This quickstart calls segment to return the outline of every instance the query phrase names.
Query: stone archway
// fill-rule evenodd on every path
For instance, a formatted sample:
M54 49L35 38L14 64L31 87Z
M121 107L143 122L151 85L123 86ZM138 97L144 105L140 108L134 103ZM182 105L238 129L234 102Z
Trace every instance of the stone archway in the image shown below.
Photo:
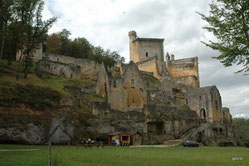
M206 119L207 118L207 114L206 110L202 108L200 111L200 116L202 119Z

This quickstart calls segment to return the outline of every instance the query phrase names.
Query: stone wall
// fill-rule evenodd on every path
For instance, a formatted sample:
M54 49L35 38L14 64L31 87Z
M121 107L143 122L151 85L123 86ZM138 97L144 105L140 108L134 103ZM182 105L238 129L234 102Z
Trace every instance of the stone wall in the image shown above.
M181 77L185 77L185 78L187 82L186 83L188 84L192 82L191 86L197 88L201 87L200 86L199 78L198 63L198 59L197 57L195 58L190 58L175 60L168 60L170 59L166 58L166 66L171 77L174 78ZM194 75L196 79L193 79L193 77ZM187 76L193 76L191 77L186 77ZM182 80L183 82L183 79Z
M199 117L206 119L210 122L217 121L222 121L222 113L221 109L222 105L221 98L218 89L214 86L209 86L211 87L206 87L193 89L188 93L187 98L187 103L188 105L191 109L196 111Z
M80 66L79 66L72 64L63 64L59 62L56 62L44 60L39 60L41 61L37 62L37 66L39 70L45 72L60 76L62 76L66 78L74 78L78 79L80 78L81 70Z
M157 78L159 78L157 61L157 57L154 57L150 58L142 62L140 62L136 63L139 69L139 70L149 72L153 72L153 76Z
M109 87L109 80L107 72L105 67L103 63L102 64L100 68L99 73L98 80L96 88L96 94L98 94L102 96L103 97L107 96L107 91Z
M110 80L111 84L110 89L108 92L108 101L111 105L112 108L123 110L127 109L136 108L143 108L143 105L147 103L147 99L146 84L142 78L142 77L136 65L132 62L128 65L127 65L126 69L124 72L122 79L120 78L114 78Z
M232 115L230 113L229 108L225 107L222 107L223 121L223 123L232 123L233 119L232 120Z
M173 78L174 82L179 84L183 84L194 88L199 87L199 82L197 77L192 75L188 75L190 76L185 76L177 77Z
M87 71L98 70L99 70L99 69L101 65L102 64L99 64L93 61L85 59L79 58L77 58L66 56L52 54L49 54L45 55L46 59L53 62L58 62L64 64L73 64L81 67L80 68L80 69L82 73Z
M33 60L36 62L42 59L43 49L43 48L42 44L39 44L38 48L34 51L32 55L33 55ZM18 61L22 59L25 55L23 53L23 57L21 57L21 50L18 50L16 53L16 61Z

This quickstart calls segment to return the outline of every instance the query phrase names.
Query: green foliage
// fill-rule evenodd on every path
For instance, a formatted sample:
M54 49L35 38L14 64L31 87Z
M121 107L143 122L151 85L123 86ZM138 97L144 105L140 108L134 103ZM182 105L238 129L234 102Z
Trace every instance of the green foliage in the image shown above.
M1 0L0 3L0 37L1 35L0 40L0 62L1 60L3 55L4 49L5 44L6 36L8 29L9 22L11 21L12 12L12 8L11 7L13 4L13 0Z
M103 63L108 66L112 66L117 62L119 62L124 63L125 61L124 57L121 57L117 52L109 50L109 49L105 51L102 47L98 46L98 47L93 46L86 38L79 37L72 40L68 38L71 34L68 30L64 29L60 32L56 33L54 33L48 37L46 48L48 53L58 54L78 58L90 59L98 63Z
M209 43L202 42L207 46L211 48L220 52L220 55L214 58L219 60L225 67L235 64L239 65L243 65L243 68L237 72L249 72L249 30L248 32L249 26L249 5L248 0L214 0L210 5L210 13L208 17L203 14L197 13L201 15L202 19L208 22L209 26L203 27L210 32L217 38L217 42L215 41L209 41Z
M239 118L235 118L233 121L233 125L235 126L237 134L240 137L238 138L242 141L242 145L243 144L247 142L249 143L249 119Z
M44 0L1 0L0 27L1 38L0 57L0 61L3 53L4 53L6 58L9 60L9 65L15 58L15 56L18 49L22 50L20 54L25 54L25 58L23 58L24 64L24 68L23 72L25 73L24 77L27 78L27 75L30 71L32 67L32 57L34 52L42 42L46 41L48 31L56 20L56 18L52 18L47 20L42 20L42 13L44 6ZM17 72L17 80L19 77L19 69Z
M17 0L14 6L15 9L17 14L15 19L18 20L22 23L24 27L22 32L25 36L23 39L22 43L22 47L24 50L25 57L24 60L25 64L24 69L25 76L23 77L27 78L27 75L30 70L32 59L33 52L37 49L40 43L44 42L47 36L48 31L56 20L56 18L52 18L45 21L42 20L42 13L44 6L44 1L42 0Z
M9 82L1 82L0 85L0 106L13 106L16 104L24 104L34 109L42 110L55 108L59 106L60 99L61 97L59 93L46 87L42 87L30 85L12 84Z
M248 153L248 148L234 147L228 147L224 148L220 147L210 147L190 148L186 148L181 146L177 147L159 148L137 148L121 147L113 148L115 147L95 148L79 148L72 146L52 146L52 166L79 166L83 165L92 166L153 166L222 166L235 166L233 165L247 166L249 162ZM0 145L0 149L41 149L37 151L27 151L23 152L17 151L1 152L0 159L2 165L7 166L25 166L29 165L36 166L42 166L47 165L48 157L48 146L35 146L13 145ZM243 161L233 161L231 157L239 157L243 157ZM105 139L104 134L101 138Z

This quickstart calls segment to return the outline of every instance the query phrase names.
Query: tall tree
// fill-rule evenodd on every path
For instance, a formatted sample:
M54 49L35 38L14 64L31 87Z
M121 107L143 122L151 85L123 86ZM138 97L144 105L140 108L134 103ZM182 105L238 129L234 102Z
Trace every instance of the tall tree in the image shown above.
M61 49L60 53L61 55L65 55L70 56L70 45L71 39L70 41L69 37L71 34L71 32L66 29L63 29L62 31L57 34L60 36L61 42Z
M59 35L55 33L54 33L50 35L49 36L47 40L47 45L46 45L47 47L46 52L54 54L60 54L61 52L61 47L62 41Z
M12 13L13 12L11 8L13 3L13 0L0 0L0 29L1 39L0 39L1 41L0 46L1 44L0 51L0 63L3 55L3 52L5 41L8 25L11 19Z
M203 42L206 46L211 48L220 52L220 55L214 58L219 60L225 67L235 64L244 66L238 72L249 72L249 0L213 0L211 4L209 4L210 8L209 15L207 16L203 14L199 13L202 19L208 22L209 26L202 27L212 33L217 39L217 41L209 41L209 43Z
M45 21L42 20L42 13L44 5L44 1L42 0L17 0L15 8L17 13L16 15L18 19L23 23L24 29L23 33L25 37L23 41L22 49L24 49L24 78L26 78L32 64L32 55L34 51L38 48L39 44L46 40L48 31L56 20L56 18L52 18ZM17 80L19 71L18 69L17 76Z

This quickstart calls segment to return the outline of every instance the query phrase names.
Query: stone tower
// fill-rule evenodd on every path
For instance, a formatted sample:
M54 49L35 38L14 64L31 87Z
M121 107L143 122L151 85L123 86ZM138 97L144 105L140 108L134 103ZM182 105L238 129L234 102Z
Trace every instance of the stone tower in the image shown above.
M130 54L130 61L136 62L135 63L139 61L139 60L136 49L135 41L137 37L137 35L135 31L131 31L127 34L129 35L129 40Z

